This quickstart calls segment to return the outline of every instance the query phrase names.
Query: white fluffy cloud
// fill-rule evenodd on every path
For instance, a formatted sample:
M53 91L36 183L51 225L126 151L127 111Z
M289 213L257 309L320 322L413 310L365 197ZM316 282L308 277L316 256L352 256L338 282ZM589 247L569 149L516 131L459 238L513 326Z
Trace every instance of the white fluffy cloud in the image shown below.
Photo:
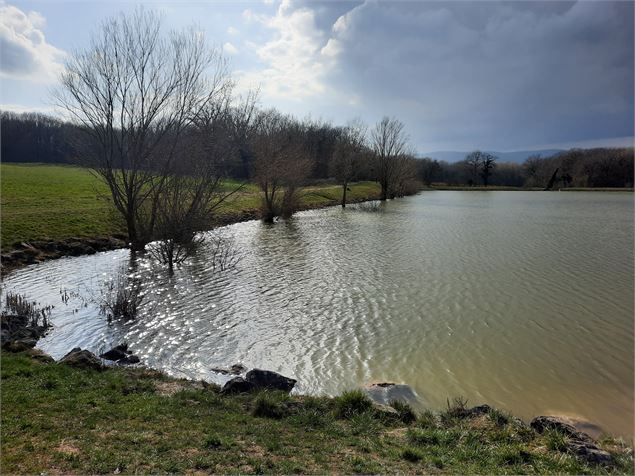
M1 52L0 73L2 77L14 79L24 79L39 82L53 82L61 70L61 61L65 55L63 51L47 43L42 29L45 25L45 20L38 12L30 12L26 13L14 6L1 3L0 8L0 48Z
M247 10L243 17L250 22L259 22L267 31L271 32L271 39L261 44L247 43L254 52L263 68L241 73L241 82L252 85L259 84L263 95L272 100L299 100L326 93L328 88L324 80L332 65L330 56L322 51L328 40L326 32L316 26L315 11L308 7L295 5L289 0L281 2L274 16L257 15Z

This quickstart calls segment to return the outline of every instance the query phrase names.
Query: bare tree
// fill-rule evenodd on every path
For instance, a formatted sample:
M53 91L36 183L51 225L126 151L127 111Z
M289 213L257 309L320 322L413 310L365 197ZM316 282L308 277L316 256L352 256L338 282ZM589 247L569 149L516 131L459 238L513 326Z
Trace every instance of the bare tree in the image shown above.
M55 94L57 102L84 133L79 152L85 162L109 187L115 207L125 221L132 250L140 250L153 238L160 202L175 167L175 160L187 129L205 121L205 114L221 95L224 99L230 82L225 62L217 49L209 48L201 35L194 28L164 36L160 17L155 13L140 9L129 15L122 14L105 22L94 36L88 49L70 55L61 78L61 86Z
M483 180L483 183L486 188L488 186L489 178L491 175L493 170L496 166L496 162L497 158L493 155L486 152L487 153L482 153L480 163L480 174Z
M394 182L392 196L397 197L402 197L416 193L420 188L420 182L418 179L418 164L413 153L407 154L405 153L398 156L394 159L395 163Z
M251 145L254 155L252 171L252 176L263 192L262 217L265 222L273 222L276 216L289 217L297 207L300 189L308 177L311 171L311 161L306 155L303 147L301 127L298 123L274 111L269 111L260 113L251 136Z
M349 182L355 180L364 160L368 155L365 145L366 133L366 125L360 120L353 120L342 131L340 138L336 144L334 153L330 165L332 174L342 186L342 195L341 206L345 208L348 186Z
M406 153L407 141L403 123L394 118L384 117L375 127L371 133L371 140L376 162L376 175L381 187L381 201L395 196L395 182L398 176L400 158Z
M482 152L477 150L470 153L466 156L463 163L465 167L468 178L468 183L471 187L476 184L481 162L481 158Z

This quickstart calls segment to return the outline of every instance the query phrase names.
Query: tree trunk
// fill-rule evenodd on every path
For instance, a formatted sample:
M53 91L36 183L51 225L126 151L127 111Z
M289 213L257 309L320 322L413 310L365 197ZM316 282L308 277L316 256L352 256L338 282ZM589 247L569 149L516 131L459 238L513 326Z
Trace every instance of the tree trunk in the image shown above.
M344 208L346 207L346 203L347 187L347 182L344 182L343 187L342 199L341 203L341 207Z
M388 189L387 184L383 183L381 183L381 193L380 200L382 201L386 201L388 197Z

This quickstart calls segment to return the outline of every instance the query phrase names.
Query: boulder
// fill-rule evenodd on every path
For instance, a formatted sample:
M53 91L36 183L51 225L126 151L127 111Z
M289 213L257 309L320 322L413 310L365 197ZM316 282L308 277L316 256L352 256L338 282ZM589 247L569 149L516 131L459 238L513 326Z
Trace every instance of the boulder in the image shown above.
M531 428L539 433L543 433L548 430L558 431L568 437L567 447L567 451L592 464L602 464L609 465L613 463L613 458L610 453L599 448L593 439L587 434L576 429L574 426L560 418L552 416L540 416L533 419L530 423Z
M593 439L585 433L579 431L572 425L560 418L552 416L537 416L530 423L531 428L532 428L539 433L543 433L547 430L555 430L573 439L584 441L593 442Z
M590 463L597 464L609 465L613 463L613 458L610 453L599 448L596 444L578 440L572 440L567 446L568 451Z
M32 348L33 349L29 349L26 353L33 359L43 363L54 363L55 361L51 356L38 349Z
M257 389L282 390L280 391L290 392L296 384L297 380L287 377L272 371L258 369L254 369L246 373L245 380L253 385Z
M132 352L129 352L127 344L121 344L100 355L101 358L108 360L114 361L118 361L127 357Z
M417 395L411 387L405 384L399 384L388 382L384 382L380 383L375 383L367 385L362 389L370 399L379 404L388 405L393 401L401 401L405 403L412 404L417 403L419 399Z
M254 384L245 380L244 378L240 377L235 377L224 384L221 390L221 393L225 394L246 393L255 390Z
M37 343L36 339L30 338L25 338L21 339L8 341L3 345L3 349L13 353L22 352L27 351L33 348Z
M104 370L104 366L99 358L91 352L87 350L83 350L80 348L74 348L59 361L59 363L82 369Z
M129 355L124 358L117 360L118 365L119 364L125 365L136 364L140 362L140 361L139 357L135 355Z

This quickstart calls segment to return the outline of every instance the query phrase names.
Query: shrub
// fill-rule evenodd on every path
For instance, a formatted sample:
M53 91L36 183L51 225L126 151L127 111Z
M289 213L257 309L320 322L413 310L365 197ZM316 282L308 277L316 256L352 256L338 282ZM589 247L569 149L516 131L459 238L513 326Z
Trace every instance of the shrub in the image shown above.
M412 408L408 403L398 400L393 400L388 404L393 408L399 413L399 418L403 423L407 424L411 423L417 419L416 414Z
M508 424L510 420L509 416L500 410L493 408L491 408L488 413L490 420L496 424L496 425L501 426Z
M418 420L418 425L423 428L432 428L437 426L437 418L431 410L427 409L419 415Z
M47 306L40 309L35 301L30 301L24 296L17 293L6 292L4 307L2 314L7 314L11 313L16 315L26 317L28 320L28 325L32 327L48 327L52 306Z
M335 413L338 418L344 418L349 419L356 415L369 411L373 405L372 401L369 398L363 391L357 389L355 390L347 391L335 398Z

